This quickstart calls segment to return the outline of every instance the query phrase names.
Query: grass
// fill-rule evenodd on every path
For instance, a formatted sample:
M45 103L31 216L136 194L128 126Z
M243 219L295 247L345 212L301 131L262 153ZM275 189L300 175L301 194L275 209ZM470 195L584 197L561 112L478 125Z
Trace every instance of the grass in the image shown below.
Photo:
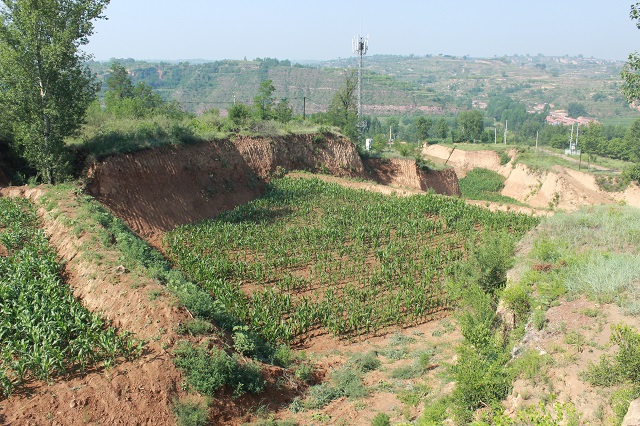
M467 175L459 181L460 189L464 198L472 200L482 200L494 202L513 204L523 204L518 201L510 197L503 196L500 193L504 187L505 178L499 174L490 170L482 168L475 168L467 173Z

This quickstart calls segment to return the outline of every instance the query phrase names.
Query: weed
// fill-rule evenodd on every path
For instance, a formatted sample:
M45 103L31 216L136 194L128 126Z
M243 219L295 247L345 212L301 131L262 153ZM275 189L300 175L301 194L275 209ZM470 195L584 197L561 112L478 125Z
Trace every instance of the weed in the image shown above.
M294 374L295 378L302 381L306 383L310 383L313 379L313 367L306 363L302 363L297 365L294 369Z
M361 372L365 373L369 371L375 370L379 368L381 364L380 360L378 359L378 355L376 351L368 351L368 352L357 354L350 359L350 364L358 368Z
M188 334L192 336L197 336L209 334L213 328L211 323L200 319L194 319L179 327L178 332L182 334Z
M183 402L178 399L174 400L173 409L178 426L203 426L207 424L208 420L207 404L187 401Z
M371 425L372 426L390 426L390 416L385 413L378 413L373 419Z
M526 379L531 380L536 384L540 382L540 378L545 376L547 367L553 363L553 360L549 354L542 354L533 350L529 350L516 359L510 367L516 375L520 375Z
M397 398L402 402L408 405L413 406L417 406L429 393L429 389L426 385L422 384L418 384L408 389L403 390L398 393Z
M534 311L532 317L532 321L534 326L536 330L540 331L541 330L545 327L547 321L546 319L545 312L540 308L542 307L537 307Z
M262 378L259 367L252 363L240 364L236 358L230 356L220 349L209 350L203 347L196 347L187 342L181 342L174 347L175 364L186 372L188 383L203 394L212 395L225 385L234 390L234 396L240 396L246 392L259 393L264 389L265 382Z

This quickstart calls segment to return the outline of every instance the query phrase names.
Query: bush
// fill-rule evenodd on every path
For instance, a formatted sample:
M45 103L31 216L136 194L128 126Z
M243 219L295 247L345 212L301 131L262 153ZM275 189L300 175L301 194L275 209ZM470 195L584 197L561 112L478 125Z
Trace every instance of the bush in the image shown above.
M634 383L640 383L640 334L627 325L620 324L612 326L611 344L618 345L618 349L614 357L603 355L598 364L590 363L584 375L585 380L594 385L599 386L610 386L627 381Z
M208 418L207 408L206 405L193 402L183 402L176 400L174 403L174 414L175 414L178 426L203 426L207 424Z
M365 353L356 354L350 361L351 364L358 368L361 372L365 373L369 371L375 370L380 367L381 363L379 359L376 351L369 351Z
M636 163L636 164L629 166L627 166L623 169L622 174L622 178L627 180L637 182L635 183L640 183L640 163Z
M500 154L500 165L504 165L508 164L511 160L511 158L507 152L506 151L502 151Z
M259 367L253 363L242 364L222 350L216 348L209 350L203 347L196 347L188 342L180 342L174 350L175 364L186 372L188 383L202 393L211 396L224 386L230 387L234 392L234 396L239 396L247 392L254 393L262 392L265 382L262 378Z
M390 416L384 413L378 413L373 419L371 425L374 426L390 426Z
M528 286L521 284L515 284L507 287L503 292L502 298L506 305L513 313L513 325L515 329L517 324L524 322L527 318L531 309L531 302L530 289Z
M457 414L464 421L470 420L472 413L477 409L484 406L490 406L503 400L511 390L511 379L504 367L508 357L496 355L487 357L483 356L467 344L463 344L458 350L458 362L455 368L456 387L453 394L454 402L458 409Z

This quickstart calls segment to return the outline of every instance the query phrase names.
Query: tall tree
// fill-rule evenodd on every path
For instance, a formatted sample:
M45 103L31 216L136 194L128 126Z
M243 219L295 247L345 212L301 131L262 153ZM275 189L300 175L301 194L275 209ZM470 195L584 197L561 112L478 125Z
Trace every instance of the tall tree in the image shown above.
M484 125L483 116L481 112L477 110L473 110L469 111L464 111L459 114L458 118L462 139L469 141L480 139L484 130Z
M423 141L427 139L429 135L430 130L433 125L432 119L421 116L416 119L415 123L416 131L416 135L419 141Z
M0 0L0 108L11 120L14 138L24 156L38 171L44 181L51 183L63 174L66 166L65 159L64 138L75 133L82 125L87 107L95 97L99 85L85 63L90 57L79 50L80 46L86 45L94 31L93 21L104 18L102 12L111 0Z
M637 51L635 51L629 54L627 63L624 66L621 72L621 76L624 81L622 88L622 92L630 103L635 102L640 100L640 56ZM640 3L631 4L630 17L631 19L636 21L636 25L640 30Z
M345 75L345 79L342 87L337 91L332 100L327 113L332 124L341 128L343 133L354 141L358 141L357 116L357 101L356 97L357 81L357 70L352 70Z
M266 120L273 118L273 108L275 103L275 99L274 95L275 89L273 85L273 81L269 79L262 82L260 85L257 96L254 99L254 108L259 119Z

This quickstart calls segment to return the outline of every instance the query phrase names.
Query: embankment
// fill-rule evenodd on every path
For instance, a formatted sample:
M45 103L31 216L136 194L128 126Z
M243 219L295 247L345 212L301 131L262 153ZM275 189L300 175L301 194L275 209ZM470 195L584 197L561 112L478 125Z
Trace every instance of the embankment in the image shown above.
M405 186L425 191L432 187L437 193L460 194L454 172L424 172L411 160L372 161L367 171L354 145L347 139L333 135L296 135L278 138L256 137L239 137L229 140L181 146L174 146L109 157L90 166L87 173L88 181L87 191L110 209L136 232L156 246L160 246L163 233L181 224L191 223L213 217L219 213L250 201L260 196L268 179L284 171L299 170L324 173L340 177L374 179L384 184Z

